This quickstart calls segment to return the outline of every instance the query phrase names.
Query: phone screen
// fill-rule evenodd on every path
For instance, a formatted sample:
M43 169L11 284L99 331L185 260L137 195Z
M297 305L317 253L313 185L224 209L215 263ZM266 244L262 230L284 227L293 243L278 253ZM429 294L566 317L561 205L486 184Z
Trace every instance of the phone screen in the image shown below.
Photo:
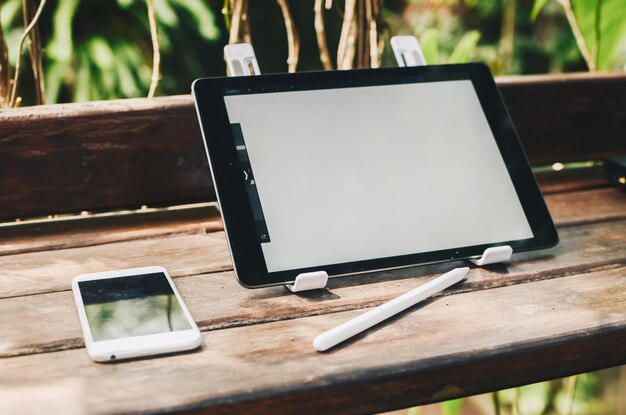
M192 328L165 274L161 273L148 274L84 281L78 283L93 340L99 341L185 330Z

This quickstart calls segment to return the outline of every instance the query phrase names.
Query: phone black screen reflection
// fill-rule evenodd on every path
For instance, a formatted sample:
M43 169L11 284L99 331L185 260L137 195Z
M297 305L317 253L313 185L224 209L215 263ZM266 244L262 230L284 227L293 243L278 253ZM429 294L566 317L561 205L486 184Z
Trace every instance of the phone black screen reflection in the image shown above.
M94 341L109 340L190 329L192 329L167 279L163 273L153 273L148 274L79 282L79 286L91 332Z

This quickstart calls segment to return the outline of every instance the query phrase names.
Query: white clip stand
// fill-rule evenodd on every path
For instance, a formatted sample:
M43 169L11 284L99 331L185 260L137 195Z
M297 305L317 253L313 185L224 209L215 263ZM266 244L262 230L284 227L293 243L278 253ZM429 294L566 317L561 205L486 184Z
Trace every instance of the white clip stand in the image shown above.
M296 277L294 284L285 285L290 291L295 292L318 289L322 289L326 286L328 279L328 274L324 271L313 272L300 274Z
M259 75L261 74L252 45L245 43L238 44L226 45L224 48L224 58L226 62L230 76L242 76Z
M427 64L417 38L414 36L406 35L408 36L393 36L390 41L398 66L403 67L422 66Z
M470 259L471 262L478 266L480 266L502 262L506 262L510 260L513 250L508 244L503 246L491 247L486 249L481 257L477 259Z

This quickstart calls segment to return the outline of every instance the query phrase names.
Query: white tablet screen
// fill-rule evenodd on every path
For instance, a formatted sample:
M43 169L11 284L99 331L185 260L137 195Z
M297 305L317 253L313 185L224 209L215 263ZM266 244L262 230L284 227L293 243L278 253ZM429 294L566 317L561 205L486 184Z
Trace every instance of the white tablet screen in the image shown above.
M243 165L242 178L248 182L261 246L269 272L412 254L484 244L532 238L533 234L472 84L469 80L225 96L229 120L240 129L237 145Z

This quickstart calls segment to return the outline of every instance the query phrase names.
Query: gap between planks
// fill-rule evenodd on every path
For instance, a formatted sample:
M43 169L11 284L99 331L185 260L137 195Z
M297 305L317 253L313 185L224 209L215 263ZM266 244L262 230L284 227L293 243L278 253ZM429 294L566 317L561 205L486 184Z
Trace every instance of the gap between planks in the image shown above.
M86 218L82 220L60 221L0 228L0 257L24 253L67 249L121 242L177 235L210 233L223 231L223 225L217 209L213 207L192 208L169 212L141 213L108 218ZM626 195L613 188L598 188L589 190L580 190L546 194L545 199L557 227L561 227L622 218L626 218Z
M369 284L332 286L327 290L302 294L295 297L282 287L274 287L267 289L256 298L252 295L236 296L225 298L219 295L194 295L203 283L202 276L186 277L177 283L178 288L195 317L199 328L204 332L254 325L264 324L313 316L331 314L374 307L392 299L421 283L436 277L436 274L415 278L411 276L411 270L407 270L407 278L390 280L383 275L369 275L373 280ZM531 273L502 277L495 272L474 267L468 276L467 282L432 297L436 298L507 287L578 275L582 275L604 271L610 273L626 270L626 258L615 261L607 261L586 267L574 266ZM81 337L74 337L63 339L22 345L9 350L0 351L0 358L16 357L33 354L54 352L85 347ZM55 319L65 316L74 321L73 328L68 334L80 335L71 295L67 295L64 302L61 298L53 300L62 312L54 313ZM45 335L47 324L34 328L31 322L28 333L37 333L37 337L31 335L33 341ZM223 281L235 279L231 272L221 274ZM62 334L64 327L54 331L54 335ZM233 315L229 310L241 310L239 314ZM15 328L7 327L9 332L16 332ZM20 330L25 329L24 324L20 324Z
M174 278L232 270L232 263L223 231L206 235L196 235L172 236L139 241L129 241L56 251L37 252L8 256L0 256L0 298L14 297L66 291L70 290L70 281L73 276L84 273L157 264L164 266ZM561 242L555 248L524 253L516 253L513 258L517 268L523 267L522 262L548 256L559 256L551 266L569 261L568 256L578 256L578 264L594 263L606 259L617 259L625 256L618 244L625 244L626 224L625 219L616 219L611 221L566 227L560 230ZM566 198L561 205L570 206ZM233 287L239 288L233 280ZM587 214L585 209L577 209ZM342 277L340 281L348 281Z

